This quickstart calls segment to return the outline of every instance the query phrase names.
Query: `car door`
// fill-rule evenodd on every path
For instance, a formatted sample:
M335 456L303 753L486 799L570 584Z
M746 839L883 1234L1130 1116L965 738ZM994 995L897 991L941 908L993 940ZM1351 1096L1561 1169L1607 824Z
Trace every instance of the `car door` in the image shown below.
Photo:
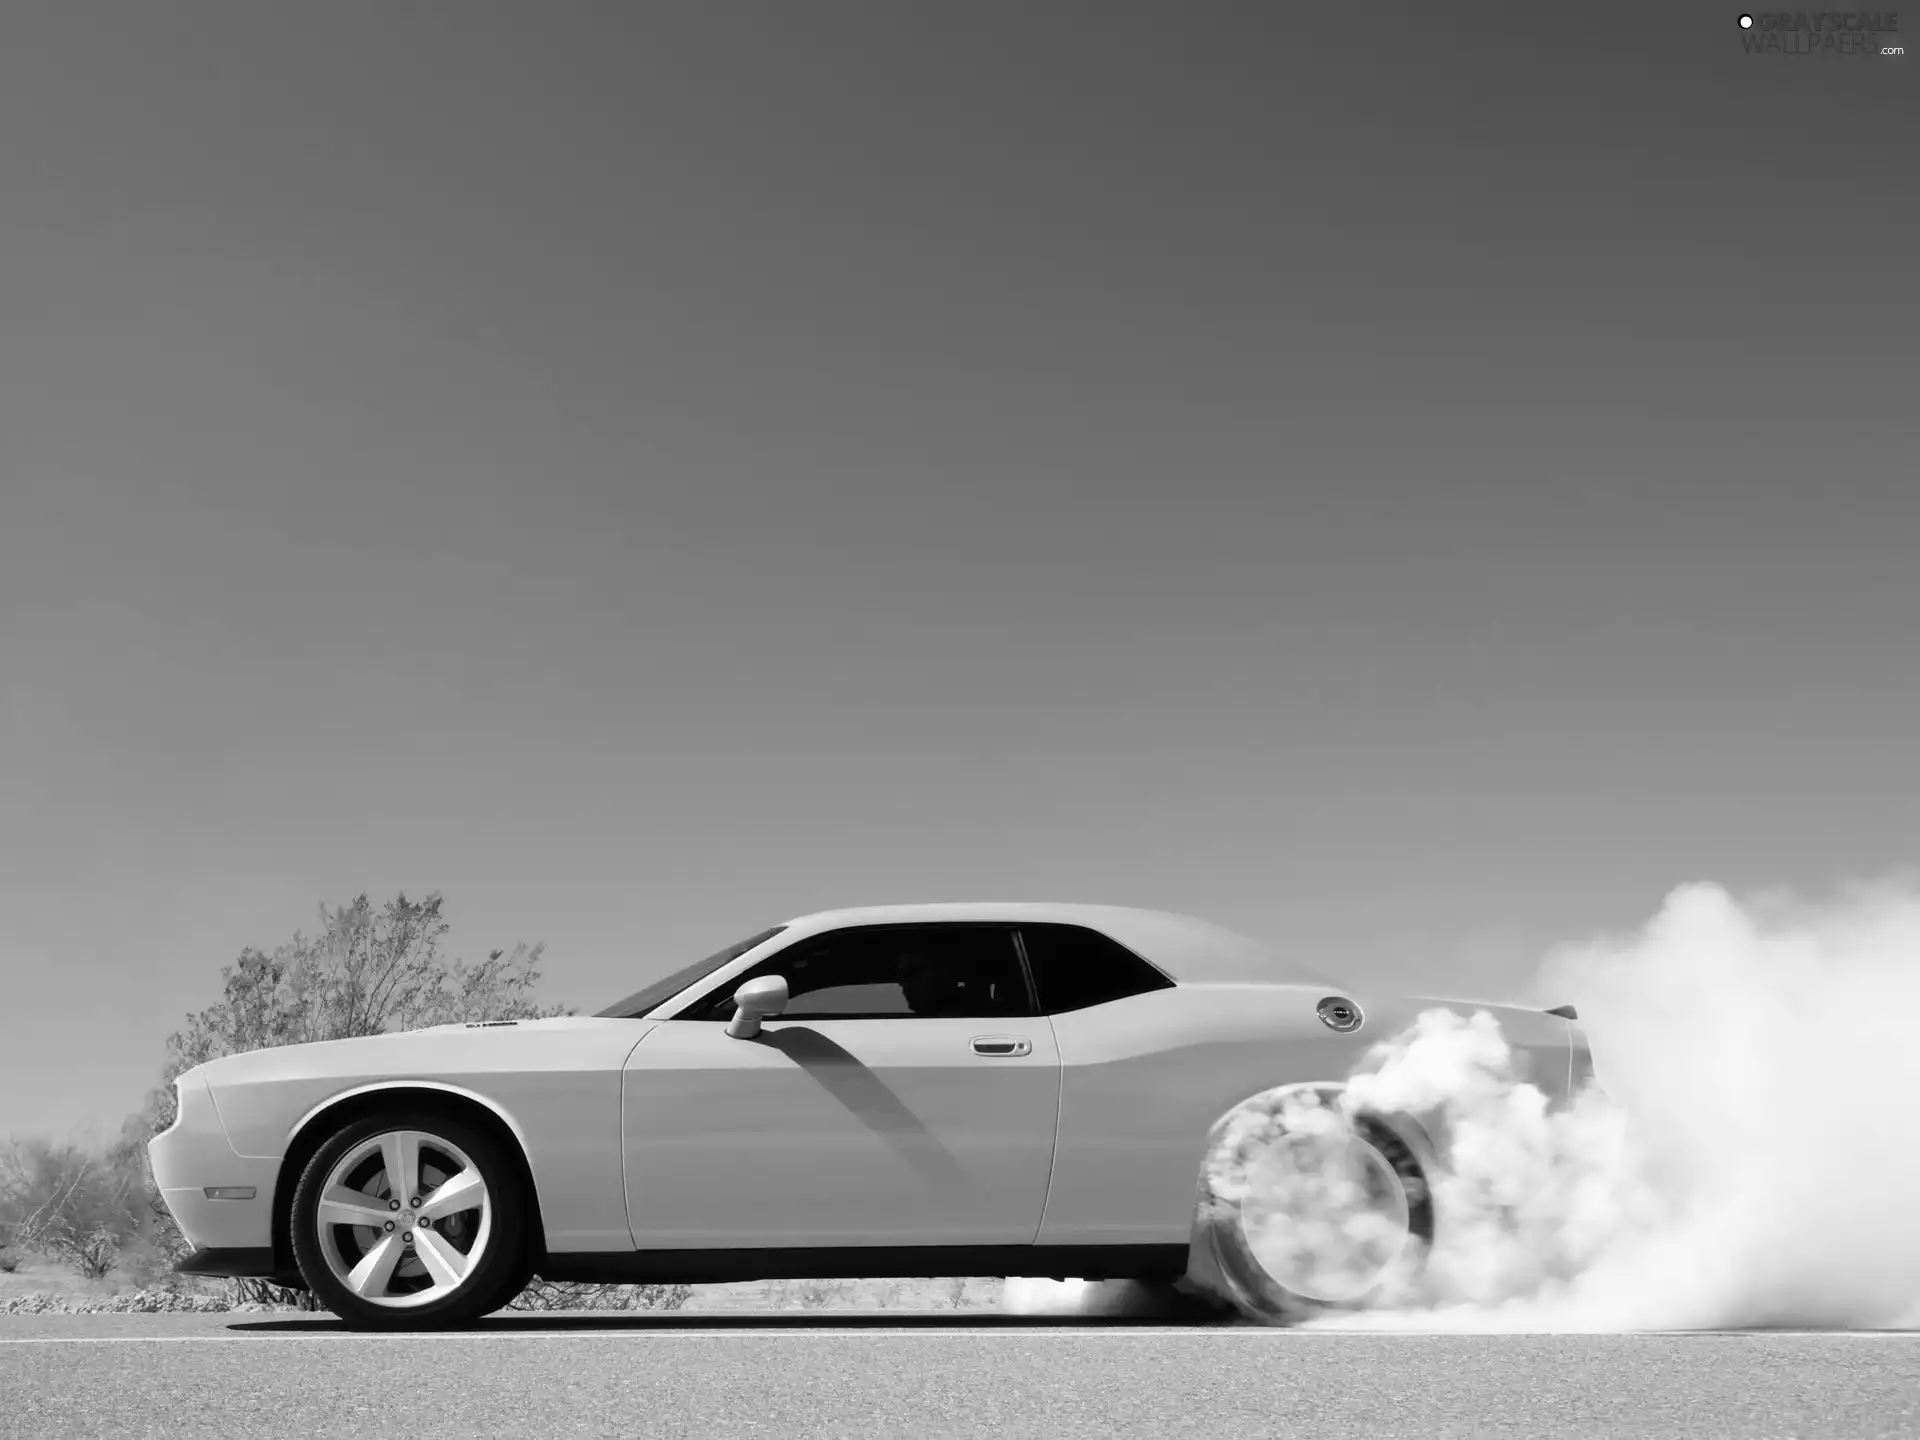
M623 1077L623 1153L629 1221L639 1249L1031 1243L1044 1212L1059 1106L1059 1059L1050 1024L1037 1011L1011 927L979 924L853 926L796 940L650 1030L628 1058ZM790 987L788 1009L747 1040L727 1034L735 988L762 975L781 975Z

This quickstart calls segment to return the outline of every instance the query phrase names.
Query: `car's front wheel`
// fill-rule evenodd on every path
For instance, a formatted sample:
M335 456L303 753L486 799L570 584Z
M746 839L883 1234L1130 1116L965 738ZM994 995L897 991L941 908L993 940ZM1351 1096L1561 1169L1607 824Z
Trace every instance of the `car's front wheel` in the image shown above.
M362 1117L340 1128L309 1161L295 1190L290 1233L298 1267L317 1298L347 1322L360 1328L425 1329L465 1323L496 1307L522 1261L526 1203L516 1168L493 1135L451 1116L412 1109Z

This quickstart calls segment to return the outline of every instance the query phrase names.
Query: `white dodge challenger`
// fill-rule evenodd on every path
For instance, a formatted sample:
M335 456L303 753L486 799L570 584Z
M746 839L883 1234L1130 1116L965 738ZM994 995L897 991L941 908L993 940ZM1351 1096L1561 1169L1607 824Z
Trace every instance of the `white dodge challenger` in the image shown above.
M154 1178L193 1252L177 1267L187 1274L268 1278L307 1289L351 1325L424 1329L469 1321L504 1306L537 1274L556 1281L697 1283L775 1277L1051 1275L1130 1279L1201 1292L1262 1320L1362 1302L1387 1266L1415 1258L1432 1241L1426 1136L1404 1116L1346 1115L1337 1130L1341 1184L1317 1192L1317 1230L1288 1225L1293 1172L1326 1165L1327 1125L1302 1125L1301 1115L1339 1115L1338 1088L1366 1049L1432 1008L1489 1010L1549 1098L1565 1098L1587 1055L1572 1014L1413 996L1364 996L1296 967L1269 948L1196 918L1129 908L1061 904L912 904L811 914L752 936L587 1017L457 1024L219 1058L177 1078L178 1115L149 1145ZM1301 1237L1326 1233L1324 1205L1353 1211L1336 1282Z

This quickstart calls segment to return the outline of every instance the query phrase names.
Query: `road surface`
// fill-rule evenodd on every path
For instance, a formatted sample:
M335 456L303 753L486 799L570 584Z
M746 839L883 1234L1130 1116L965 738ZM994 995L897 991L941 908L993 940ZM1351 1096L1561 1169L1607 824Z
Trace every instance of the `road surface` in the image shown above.
M1920 1435L1920 1335L1771 1333L1614 1336L1389 1335L1005 1317L763 1315L499 1316L466 1333L368 1337L309 1316L0 1316L0 1434L65 1437L214 1434L260 1440L378 1435L416 1440L471 1436L906 1437L1312 1436L1324 1440L1394 1437L1778 1437Z

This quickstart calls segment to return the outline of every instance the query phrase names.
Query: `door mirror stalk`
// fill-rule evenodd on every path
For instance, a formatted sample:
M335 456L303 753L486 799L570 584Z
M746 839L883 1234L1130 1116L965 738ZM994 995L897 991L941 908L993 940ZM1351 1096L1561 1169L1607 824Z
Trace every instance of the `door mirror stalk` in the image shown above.
M748 981L740 986L733 995L737 1011L727 1027L727 1034L733 1038L750 1039L759 1034L761 1020L781 1015L789 1000L789 985L783 976L770 975Z

